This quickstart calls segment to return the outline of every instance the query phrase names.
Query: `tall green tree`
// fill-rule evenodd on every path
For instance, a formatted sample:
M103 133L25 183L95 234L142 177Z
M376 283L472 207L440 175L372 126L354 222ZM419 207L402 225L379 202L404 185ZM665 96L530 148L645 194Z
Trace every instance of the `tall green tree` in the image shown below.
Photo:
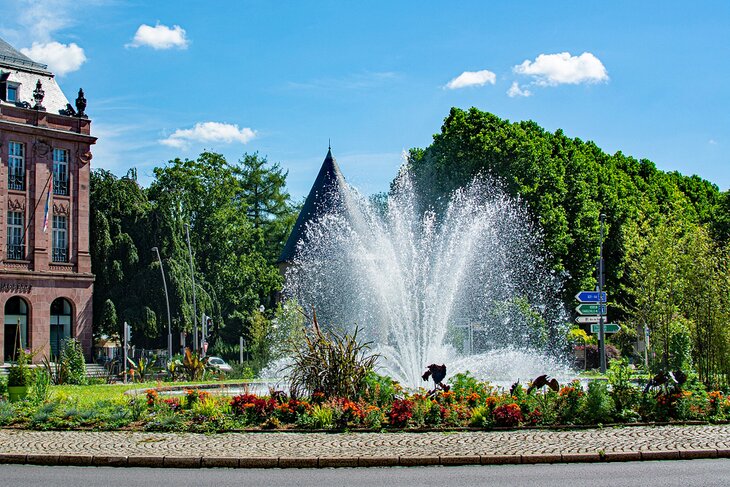
M237 344L238 336L246 334L251 313L262 304L270 306L274 295L281 285L281 276L262 250L266 248L264 231L270 216L265 212L276 207L264 198L264 187L259 187L259 229L249 215L250 202L244 182L245 173L240 166L230 165L221 154L203 152L197 160L174 160L164 167L154 169L156 178L149 188L150 201L166 213L173 215L171 224L179 238L171 252L180 264L181 276L185 273L190 274L187 252L183 239L185 223L190 224L190 235L196 269L196 281L209 284L198 295L208 295L208 302L198 300L200 308L214 318L213 338ZM258 164L259 158L249 158L249 162ZM266 182L267 178L259 175L260 180Z
M263 246L257 250L262 252L270 262L275 262L279 255L286 241L296 219L297 213L290 203L290 197L285 188L287 173L282 170L278 163L269 164L266 157L262 157L257 153L252 154L245 154L236 169L236 174L240 182L240 197L246 204L246 214L254 229L262 235Z

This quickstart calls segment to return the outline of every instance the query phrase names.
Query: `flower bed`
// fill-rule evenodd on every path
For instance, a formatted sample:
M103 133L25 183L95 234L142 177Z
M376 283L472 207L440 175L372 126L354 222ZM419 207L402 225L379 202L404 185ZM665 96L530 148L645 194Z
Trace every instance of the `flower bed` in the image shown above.
M320 391L306 397L291 397L281 392L271 395L242 394L231 397L212 395L205 390L189 389L182 396L171 397L160 394L154 388L134 397L124 396L81 402L53 395L44 401L27 400L12 404L0 400L0 425L37 429L75 429L216 432L236 430L327 430L436 429L544 427L645 422L725 421L730 419L730 397L723 391L706 392L697 382L688 381L683 388L660 388L644 392L634 384L609 384L599 381L591 382L585 390L577 381L562 385L556 392L547 387L530 391L517 384L509 392L477 380L467 373L455 375L449 392L405 391L388 379L375 376L357 397L326 397Z

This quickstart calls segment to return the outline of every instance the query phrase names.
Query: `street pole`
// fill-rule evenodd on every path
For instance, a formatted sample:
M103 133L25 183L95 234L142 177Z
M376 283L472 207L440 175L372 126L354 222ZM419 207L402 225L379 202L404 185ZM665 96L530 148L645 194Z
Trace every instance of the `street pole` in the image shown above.
M599 342L600 364L600 369L601 373L606 373L606 367L605 343L604 322L604 317L602 297L603 293L604 267L603 251L604 227L606 215L601 213L600 218L600 238L599 261L599 277L598 281L599 301L598 305L599 317Z
M192 284L192 294L193 302L194 334L195 338L193 344L195 351L197 351L198 347L198 342L197 338L198 330L197 318L196 297L196 287L194 273L193 257L192 255L190 239L189 231L190 225L185 223L187 243L189 252L190 265Z
M171 316L170 311L168 291L167 289L163 266L159 251L157 247L153 247L151 250L155 252L158 258L160 266L165 294L166 299L168 322L168 363L171 359L172 355L172 344L171 321Z
M124 321L123 330L123 360L124 370L123 381L125 385L127 382L127 373L128 351L128 347L130 338L129 333L129 325Z

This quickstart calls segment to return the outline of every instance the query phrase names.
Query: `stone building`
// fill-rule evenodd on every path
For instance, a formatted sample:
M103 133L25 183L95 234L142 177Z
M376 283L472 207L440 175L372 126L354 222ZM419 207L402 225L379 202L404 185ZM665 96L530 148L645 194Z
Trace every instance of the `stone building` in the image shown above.
M11 360L18 347L39 351L33 360L38 361L44 356L55 357L64 338L78 337L88 360L91 356L92 336L92 297L94 277L91 271L89 248L89 191L91 147L97 139L90 135L90 121L85 113L86 103L82 89L72 107L47 66L33 61L0 39L0 206L0 307L4 312L4 322L0 329L0 343L4 361Z

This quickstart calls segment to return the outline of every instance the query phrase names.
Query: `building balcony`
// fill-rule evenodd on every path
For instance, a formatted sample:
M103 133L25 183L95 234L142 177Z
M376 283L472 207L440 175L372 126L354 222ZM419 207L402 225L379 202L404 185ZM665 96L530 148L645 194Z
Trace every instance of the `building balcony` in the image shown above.
M6 256L7 260L23 260L25 257L25 245L19 244L8 244L7 249L7 254Z
M10 190L25 191L25 179L24 175L18 175L10 174L8 178L8 187Z
M57 263L68 263L68 250L64 248L54 248L52 251L52 262Z
M69 185L68 180L54 180L53 185L53 191L54 195L61 196L69 196Z

